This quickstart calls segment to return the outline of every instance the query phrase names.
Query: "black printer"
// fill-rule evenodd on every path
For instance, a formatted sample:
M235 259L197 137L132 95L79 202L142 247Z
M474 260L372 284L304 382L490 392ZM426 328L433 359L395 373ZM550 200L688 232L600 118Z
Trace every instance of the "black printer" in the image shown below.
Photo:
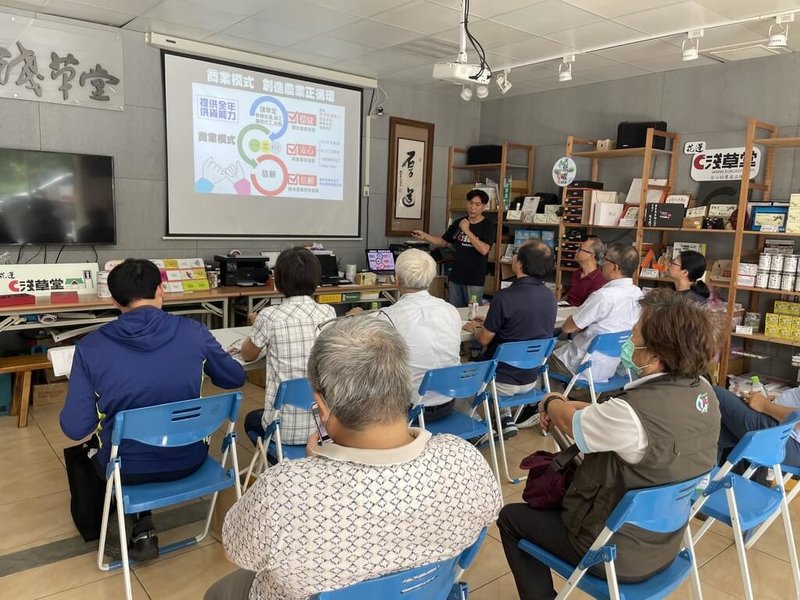
M224 286L241 286L266 285L270 277L269 258L262 256L227 256L215 255L213 261L218 261L220 266L220 284Z

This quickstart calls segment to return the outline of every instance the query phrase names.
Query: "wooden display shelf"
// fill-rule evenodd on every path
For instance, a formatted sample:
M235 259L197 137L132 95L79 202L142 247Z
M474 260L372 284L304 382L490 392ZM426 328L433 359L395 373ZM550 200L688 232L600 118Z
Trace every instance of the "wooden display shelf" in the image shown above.
M619 226L605 226L597 225L565 223L564 226L566 228L587 228L598 229L621 230L626 230L630 229L634 231L635 227Z
M671 280L669 278L655 277L648 277L639 275L639 280L659 282L664 282L671 283Z
M736 289L738 291L743 291L755 293L762 293L776 295L780 295L793 296L800 297L800 291L786 291L777 289L737 286Z
M634 148L616 149L604 151L587 151L573 152L571 156L576 157L596 159L609 159L614 158L637 157L644 156L646 148L643 147L639 148ZM673 151L652 148L650 153L657 155L671 155Z
M786 137L782 138L758 138L753 140L753 144L774 148L787 148L800 147L800 137Z
M800 232L796 233L773 232L755 231L747 230L742 232L745 235L759 235L777 237L800 237Z
M485 164L463 165L453 165L452 169L463 170L488 170L499 169L503 166L502 163L483 163ZM529 169L528 165L511 164L507 163L505 165L506 168L512 168Z
M755 333L750 335L746 334L741 334L733 332L731 335L733 337L751 340L790 346L800 346L800 340L796 340L772 337L770 337L760 333Z
M735 230L704 229L688 228L653 227L643 227L643 231L660 231L686 233L712 233L735 234Z

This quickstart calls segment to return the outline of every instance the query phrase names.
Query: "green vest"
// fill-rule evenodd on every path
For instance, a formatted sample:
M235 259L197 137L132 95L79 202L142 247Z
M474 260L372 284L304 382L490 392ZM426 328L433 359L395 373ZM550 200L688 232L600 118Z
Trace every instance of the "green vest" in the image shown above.
M586 552L604 527L607 518L627 491L683 481L707 472L715 465L720 423L719 405L712 387L705 381L663 375L617 395L630 405L638 416L647 435L648 444L644 458L637 464L627 463L614 452L587 453L564 499L562 518L574 549L582 555ZM634 580L644 578L662 569L673 560L682 543L683 530L666 534L648 532L626 524L611 540L617 547L616 571L621 579Z

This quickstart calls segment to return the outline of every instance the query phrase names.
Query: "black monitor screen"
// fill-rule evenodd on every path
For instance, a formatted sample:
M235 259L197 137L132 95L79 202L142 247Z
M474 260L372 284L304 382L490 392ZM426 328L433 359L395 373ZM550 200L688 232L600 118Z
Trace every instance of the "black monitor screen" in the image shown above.
M0 244L114 244L116 240L114 200L113 157L104 156L7 149L0 149Z

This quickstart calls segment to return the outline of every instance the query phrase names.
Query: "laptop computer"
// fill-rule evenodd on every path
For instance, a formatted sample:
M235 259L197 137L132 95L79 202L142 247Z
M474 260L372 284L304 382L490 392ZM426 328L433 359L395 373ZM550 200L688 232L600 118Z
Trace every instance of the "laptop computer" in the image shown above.
M367 262L369 271L379 275L387 275L394 274L395 270L394 254L388 249L366 249Z
M331 255L315 255L321 264L321 286L333 286L352 283L349 280L339 277L338 264L335 256Z

